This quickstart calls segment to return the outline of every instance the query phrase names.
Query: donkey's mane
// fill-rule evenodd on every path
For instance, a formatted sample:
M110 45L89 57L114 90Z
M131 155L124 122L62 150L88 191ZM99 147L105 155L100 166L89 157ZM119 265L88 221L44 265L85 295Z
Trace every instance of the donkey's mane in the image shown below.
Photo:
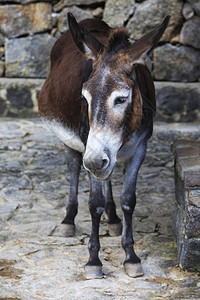
M118 52L122 49L127 48L130 44L128 40L129 36L128 37L128 32L126 28L114 28L111 32L108 39L107 47L107 51L110 52Z

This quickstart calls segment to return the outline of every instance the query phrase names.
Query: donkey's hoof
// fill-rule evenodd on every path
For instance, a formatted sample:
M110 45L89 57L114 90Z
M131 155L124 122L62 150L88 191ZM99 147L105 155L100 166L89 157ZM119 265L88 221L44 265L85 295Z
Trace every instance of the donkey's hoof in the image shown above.
M108 227L110 236L118 236L122 234L122 223L120 222L118 223L112 224L108 224Z
M86 279L99 279L103 278L102 266L96 266L86 265L85 268L85 275Z
M61 236L70 237L74 236L75 230L75 225L71 224L67 224L61 223L63 224L60 224L59 232Z
M142 277L144 274L141 263L135 263L133 264L129 263L125 263L124 266L124 270L126 274L130 277L136 278L137 277Z

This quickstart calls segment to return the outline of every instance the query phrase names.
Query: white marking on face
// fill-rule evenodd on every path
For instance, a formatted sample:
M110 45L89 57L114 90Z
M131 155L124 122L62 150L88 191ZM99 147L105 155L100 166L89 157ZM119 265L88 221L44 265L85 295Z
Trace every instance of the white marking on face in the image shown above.
M73 149L83 153L85 151L85 147L83 143L77 133L63 125L60 121L54 120L50 120L43 118L43 121L52 132L67 146Z
M89 106L89 108L91 103L92 97L88 90L87 90L83 88L82 91L82 95L84 96L88 103Z
M107 103L108 107L113 110L118 114L122 114L121 113L127 106L127 104L131 103L132 99L132 89L126 89L125 88L118 90L114 90L110 95L108 98Z
M111 152L111 154L116 152L119 148L121 144L121 136L120 132L114 133L111 130L108 126L104 126L103 128L99 128L91 127L90 130L87 142L87 147L86 151L90 147L92 151L96 153L102 151L102 149L108 148Z
M102 71L101 76L102 74L101 81L101 86L104 86L106 84L107 80L107 76L111 74L111 71L109 67L108 66L102 69Z
M121 137L122 133L121 135L120 129L117 133L113 133L109 127L110 126L104 126L100 128L92 126L89 133L87 142L86 149L83 160L88 161L92 161L99 157L103 158L103 154L105 153L105 149L109 154L109 165L107 169L105 171L104 177L106 178L109 176L113 169L117 159L117 153L122 144ZM87 170L87 165L86 167L84 163L84 166Z

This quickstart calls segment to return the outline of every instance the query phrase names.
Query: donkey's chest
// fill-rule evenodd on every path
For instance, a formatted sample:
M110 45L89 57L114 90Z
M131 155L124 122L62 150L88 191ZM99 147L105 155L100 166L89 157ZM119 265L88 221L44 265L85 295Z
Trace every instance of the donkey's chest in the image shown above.
M79 135L76 131L65 126L59 121L54 120L50 120L43 118L44 123L65 145L77 151L82 153L85 151L85 147Z

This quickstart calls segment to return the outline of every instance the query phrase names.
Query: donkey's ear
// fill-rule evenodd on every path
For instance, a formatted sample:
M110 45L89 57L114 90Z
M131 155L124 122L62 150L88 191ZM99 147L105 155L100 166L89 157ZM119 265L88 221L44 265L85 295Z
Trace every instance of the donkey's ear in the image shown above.
M103 50L104 46L89 32L84 28L78 24L74 16L69 11L68 16L68 22L70 31L74 41L78 48L89 58L95 59L102 50Z
M166 16L162 24L161 24L152 31L145 35L134 43L133 43L129 49L129 54L133 63L144 63L144 61L154 48L155 47L162 36L169 22L170 16Z

